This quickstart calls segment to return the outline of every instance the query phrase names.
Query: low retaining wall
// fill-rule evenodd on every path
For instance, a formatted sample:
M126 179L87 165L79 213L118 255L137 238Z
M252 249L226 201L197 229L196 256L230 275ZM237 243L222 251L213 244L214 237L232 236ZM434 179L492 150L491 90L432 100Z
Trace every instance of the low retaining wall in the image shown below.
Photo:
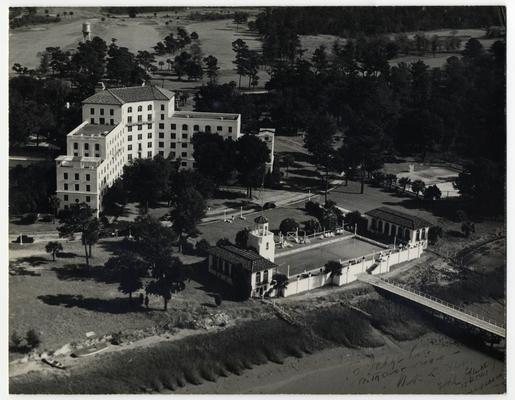
M368 268L374 268L368 272L374 275L390 272L391 266L418 258L422 255L425 243L421 242L417 245L400 249L390 249L377 252L355 259L349 260L342 262L343 266L340 275L332 277L330 273L320 272L319 268L306 273L290 277L288 285L283 292L283 296L286 297L332 284L339 286L350 283L357 280L357 275L367 272Z

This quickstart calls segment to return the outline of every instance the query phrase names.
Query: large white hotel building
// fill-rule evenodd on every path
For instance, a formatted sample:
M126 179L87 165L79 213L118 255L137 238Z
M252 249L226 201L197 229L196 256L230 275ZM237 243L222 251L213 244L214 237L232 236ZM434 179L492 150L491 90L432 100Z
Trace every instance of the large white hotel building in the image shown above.
M85 202L98 212L101 208L102 193L123 173L123 166L137 158L151 158L157 155L165 157L171 156L175 160L180 159L181 166L188 168L194 167L192 137L195 132L210 132L236 140L242 135L240 131L241 121L240 114L213 113L185 111L176 111L173 91L154 86L139 86L135 87L104 89L99 91L82 102L82 110L83 122L67 135L67 154L57 157L57 195L61 202L60 207L65 208L71 204ZM273 151L273 132L267 131L260 135Z

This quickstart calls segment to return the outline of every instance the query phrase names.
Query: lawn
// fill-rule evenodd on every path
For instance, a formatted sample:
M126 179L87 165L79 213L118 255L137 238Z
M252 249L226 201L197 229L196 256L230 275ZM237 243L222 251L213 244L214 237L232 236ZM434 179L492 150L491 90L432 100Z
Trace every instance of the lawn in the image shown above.
M173 295L167 313L162 311L163 306L161 298L150 296L150 311L145 310L129 302L128 297L117 290L118 284L105 282L100 273L106 260L111 257L118 241L114 239L103 239L93 248L92 271L85 272L82 245L77 241L63 243L64 253L54 263L44 251L44 243L20 246L10 245L10 264L23 267L27 271L22 275L9 276L9 334L15 331L24 335L28 329L33 328L40 332L43 342L41 348L55 349L71 341L86 340L86 332L94 331L99 335L149 328L165 323L177 324L179 320L189 320L210 310L226 312L235 317L252 315L260 312L261 305L252 301L244 303L231 301L225 295L222 305L214 309L213 292L224 293L225 288L199 272L192 273L192 279L186 283L186 289ZM184 262L190 265L191 271L198 271L198 264L203 258L180 255Z

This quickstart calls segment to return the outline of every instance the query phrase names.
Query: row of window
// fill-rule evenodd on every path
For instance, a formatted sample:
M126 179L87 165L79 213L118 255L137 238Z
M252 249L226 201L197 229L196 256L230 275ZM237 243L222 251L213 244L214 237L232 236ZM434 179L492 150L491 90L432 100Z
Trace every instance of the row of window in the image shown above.
M130 142L132 142L133 138L132 134L127 136L127 141ZM138 134L137 136L137 140L141 140L143 139L143 135L142 134ZM164 134L163 132L159 132L159 137L160 139L164 139ZM147 138L150 139L152 139L152 132L148 132L147 134ZM188 139L188 134L182 134L182 139ZM174 133L172 133L170 137L172 139L176 139L176 134ZM187 146L182 146L185 147Z
M74 179L76 180L80 180L80 176L79 173L75 173L74 175ZM64 172L63 177L64 180L68 180L68 173L66 172ZM85 174L86 181L90 181L90 174Z
M84 150L87 151L89 150L89 143L87 142L85 142L83 148L84 146ZM100 149L100 145L99 143L95 143L95 147L94 145L95 151L99 151ZM79 145L77 144L79 143L75 142L73 144L73 148L74 150L78 150Z
M256 272L255 280L256 284L256 285L264 283L268 283L268 270L264 270L266 271L263 271L263 277L261 274L261 272ZM261 276L262 276L262 280L261 281Z
M137 121L139 122L143 122L142 114L137 116ZM148 114L147 117L147 121L152 121L153 118L152 114ZM128 116L127 119L127 123L132 123L133 121L132 116ZM163 120L165 119L165 115L163 114L161 114L160 117L161 120Z
M175 152L170 152L171 159L175 159L177 156ZM147 157L151 159L153 155L152 151L147 151ZM182 167L186 167L188 166L188 162L186 161L182 161L181 164ZM164 151L158 151L158 154L162 157L166 156L165 155ZM132 161L133 160L133 156L132 154L128 154L128 161ZM186 158L188 153L184 152L180 154L182 158ZM141 152L138 152L137 158L141 158L142 155ZM196 165L194 161L193 166L194 169Z
M66 191L70 190L69 189L69 185L68 183L64 183L63 185L63 189ZM80 191L80 184L77 184L77 183L73 186L75 191ZM88 183L86 186L85 184L85 191L89 192L91 191L91 187Z
M152 104L149 104L147 107L148 112L149 111L152 110ZM143 108L140 104L140 106L138 106L137 111L140 112L144 109ZM165 109L165 105L163 104L161 104L160 108L163 112ZM130 113L133 111L132 106L130 106L127 111Z
M101 117L100 119L99 117L99 124L101 125L105 125L106 123L105 118ZM115 119L110 119L109 121L109 125L115 125L114 120ZM95 118L91 118L90 120L90 124L95 125Z
M211 126L207 124L204 128L204 131L209 133L210 131L211 133ZM193 127L193 131L198 132L200 129L199 125L194 125ZM189 128L188 124L183 124L182 126L182 130L188 130ZM217 126L215 131L219 132L223 131L223 127L221 126ZM176 130L177 128L176 124L171 124L171 128L172 130ZM228 126L228 132L232 134L232 127ZM164 124L162 128L160 123L160 129L164 129Z
M114 109L109 109L109 115L113 116L114 114ZM90 114L93 115L95 114L95 108L91 108L90 110ZM100 108L100 115L104 115L104 108Z
M69 197L66 193L63 197L64 201L69 201ZM86 202L91 202L91 197L89 196L84 197L86 198ZM75 202L78 203L79 203L79 199L76 199Z

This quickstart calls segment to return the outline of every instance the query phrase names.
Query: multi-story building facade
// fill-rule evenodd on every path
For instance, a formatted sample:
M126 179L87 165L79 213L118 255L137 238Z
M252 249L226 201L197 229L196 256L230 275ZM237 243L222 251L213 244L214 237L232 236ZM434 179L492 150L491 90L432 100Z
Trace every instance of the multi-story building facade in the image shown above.
M85 202L98 212L101 207L101 195L123 172L123 165L137 158L151 158L159 154L166 158L170 156L175 160L180 160L181 167L188 168L194 167L192 137L197 132L210 132L236 140L241 136L241 114L210 113L187 111L175 111L175 103L174 94L169 90L153 86L134 87L107 89L100 90L82 102L83 122L67 135L67 155L57 157L57 195L61 201L61 209L71 204Z

